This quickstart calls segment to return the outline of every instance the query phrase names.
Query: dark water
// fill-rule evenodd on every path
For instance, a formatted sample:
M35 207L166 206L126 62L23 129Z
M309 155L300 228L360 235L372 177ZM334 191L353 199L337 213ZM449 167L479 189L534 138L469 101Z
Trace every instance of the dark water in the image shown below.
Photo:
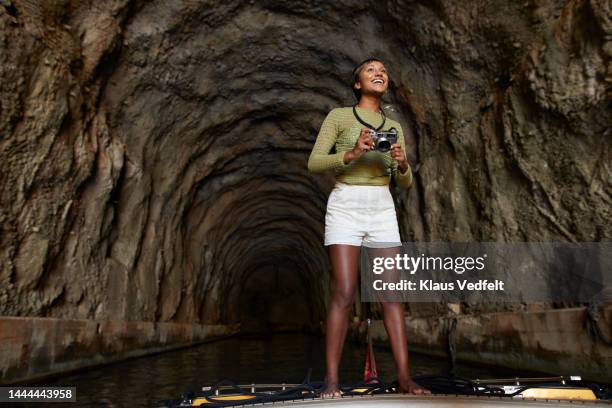
M312 380L324 380L324 345L323 338L300 334L285 334L268 337L234 338L114 364L45 382L46 386L77 386L77 402L65 405L70 407L83 406L133 407L154 406L162 400L178 398L184 391L200 389L203 384L210 384L225 379L230 379L240 383L269 383L276 382L299 383L304 379L308 367L313 367ZM340 376L342 383L353 383L362 380L366 346L347 343L344 350ZM445 373L447 366L446 360L410 353L412 375ZM519 375L515 372L501 369L458 365L457 375L470 378L495 378ZM395 379L395 368L390 350L378 347L375 352L380 379L391 381ZM51 404L53 408L61 404Z

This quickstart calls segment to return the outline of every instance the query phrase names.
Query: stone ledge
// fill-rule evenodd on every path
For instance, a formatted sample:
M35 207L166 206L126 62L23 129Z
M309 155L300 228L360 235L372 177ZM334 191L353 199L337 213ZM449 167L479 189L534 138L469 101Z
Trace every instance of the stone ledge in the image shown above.
M104 364L192 345L232 335L238 332L238 326L204 325L181 323L164 323L133 321L104 321L22 317L0 317L0 384L30 381L61 373Z
M457 360L506 367L519 370L540 371L554 373L560 375L581 375L584 379L608 383L612 383L612 346L599 339L593 338L587 331L587 317L586 308L553 309L535 312L509 312L474 315L458 315L434 318L406 318L409 345L411 351L440 356L446 356L448 327L452 318L456 318L457 322L454 334ZM602 309L600 327L607 339L612 338L612 304ZM373 339L377 344L388 346L388 338L382 321L374 321L372 328ZM362 337L365 330L365 323L353 327L353 335Z

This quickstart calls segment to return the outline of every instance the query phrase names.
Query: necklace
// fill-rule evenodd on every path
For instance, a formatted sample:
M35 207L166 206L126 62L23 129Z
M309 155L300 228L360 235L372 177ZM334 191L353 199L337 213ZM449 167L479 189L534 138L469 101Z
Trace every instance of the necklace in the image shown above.
M358 114L356 110L357 103L353 107L353 113L357 120L363 125L367 127L376 131L378 131L383 128L384 125L386 121L386 116L382 108L380 108L381 115L383 120L380 126L375 128L375 127L364 121Z

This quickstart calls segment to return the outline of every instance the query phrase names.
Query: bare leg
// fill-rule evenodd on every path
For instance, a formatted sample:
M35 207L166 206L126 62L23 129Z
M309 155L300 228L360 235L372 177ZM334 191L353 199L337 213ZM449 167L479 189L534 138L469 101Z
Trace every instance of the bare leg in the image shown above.
M406 329L404 317L404 310L401 303L393 302L382 302L384 314L384 324L389 337L393 354L398 373L399 392L415 394L430 394L431 392L417 384L411 379L409 367L408 350L407 344Z
M384 315L383 319L386 330L388 334L397 370L399 387L398 392L416 394L430 394L431 392L414 382L410 376L408 351L404 310L401 302L389 295L386 299L384 295L381 300ZM398 246L391 248L385 248L369 249L370 253L378 257L384 257L393 258L401 252ZM392 282L397 282L400 277L398 271L394 269L385 272L383 279Z
M320 396L326 398L340 396L338 373L343 347L348 327L348 316L355 297L358 279L358 265L360 250L360 246L342 245L329 245L329 252L332 269L332 292L328 311L326 327L326 387Z

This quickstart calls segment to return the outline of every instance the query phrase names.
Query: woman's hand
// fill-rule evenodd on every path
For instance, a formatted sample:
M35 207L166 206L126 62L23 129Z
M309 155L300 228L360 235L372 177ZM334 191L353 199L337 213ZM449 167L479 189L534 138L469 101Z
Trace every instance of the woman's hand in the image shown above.
M409 166L407 159L402 147L399 143L396 143L391 146L391 157L397 161L399 169L401 173L405 173Z
M372 130L368 128L362 128L359 137L356 142L354 147L351 151L347 151L344 156L344 162L347 163L362 156L365 152L373 149L374 145L372 137Z

